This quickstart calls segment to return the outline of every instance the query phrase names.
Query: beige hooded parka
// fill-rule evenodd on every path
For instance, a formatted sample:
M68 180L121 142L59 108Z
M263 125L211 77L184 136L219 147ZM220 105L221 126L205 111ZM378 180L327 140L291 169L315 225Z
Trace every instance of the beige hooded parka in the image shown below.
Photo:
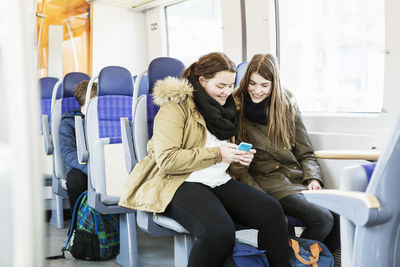
M136 165L127 180L120 199L119 206L152 212L163 212L173 197L177 189L185 180L191 172L203 169L222 161L219 147L205 148L206 136L206 124L204 119L197 109L193 99L193 88L187 80L169 77L156 83L153 92L153 101L161 107L154 120L154 134L147 146L148 155Z

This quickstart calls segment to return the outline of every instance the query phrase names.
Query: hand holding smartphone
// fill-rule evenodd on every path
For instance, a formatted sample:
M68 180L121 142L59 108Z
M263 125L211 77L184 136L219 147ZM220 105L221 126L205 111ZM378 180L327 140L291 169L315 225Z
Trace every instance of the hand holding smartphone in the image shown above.
M241 142L237 148L239 150L247 152L252 148L252 144L247 143L243 142Z

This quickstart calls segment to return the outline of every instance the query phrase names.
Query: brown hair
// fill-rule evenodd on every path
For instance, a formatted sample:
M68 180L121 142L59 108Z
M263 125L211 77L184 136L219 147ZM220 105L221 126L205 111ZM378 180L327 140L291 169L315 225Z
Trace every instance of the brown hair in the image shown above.
M224 53L218 52L213 52L208 54L207 54L200 57L199 60L191 64L185 71L182 76L184 78L188 78L189 76L193 76L197 78L202 76L206 79L213 79L217 72L223 71L236 72L236 66Z
M86 97L86 93L89 82L88 80L83 80L85 81L81 81L74 89L73 92L74 96L81 107L82 106L85 104ZM90 98L92 98L96 96L97 92L97 83L93 83L92 86L91 90L91 94Z
M266 106L266 113L268 118L268 122L267 126L268 130L268 138L267 142L274 148L278 148L278 144L283 144L289 149L293 147L295 135L295 103L292 94L281 86L279 71L279 65L275 57L271 54L258 54L253 56L241 81L238 88L234 93L234 97L240 101L239 129L238 134L239 140L243 140L244 131L243 127L244 113L244 97L248 90L251 73L257 73L264 78L271 81L271 92L268 98Z

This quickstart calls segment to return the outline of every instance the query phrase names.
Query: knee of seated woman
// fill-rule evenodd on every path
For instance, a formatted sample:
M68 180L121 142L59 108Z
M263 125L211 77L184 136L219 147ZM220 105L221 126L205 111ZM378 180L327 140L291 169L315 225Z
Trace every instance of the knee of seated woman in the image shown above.
M332 229L334 225L334 219L332 214L328 209L327 211L329 212L319 214L314 216L312 221L311 224L313 225L317 225L320 227L324 227L322 228L327 229L332 230Z

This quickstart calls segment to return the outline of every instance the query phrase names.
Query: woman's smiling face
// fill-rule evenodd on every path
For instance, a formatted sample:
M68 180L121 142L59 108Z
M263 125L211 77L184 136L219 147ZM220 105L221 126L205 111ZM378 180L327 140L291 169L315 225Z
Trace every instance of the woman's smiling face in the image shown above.
M250 79L248 87L248 92L253 103L259 103L266 99L270 94L271 92L272 82L262 77L262 76L255 72L254 72L250 75Z
M228 96L232 94L234 88L233 87L236 74L235 72L221 71L216 73L214 77L210 79L207 79L202 76L199 77L199 81L201 85L209 96L215 100L222 106L224 105Z

